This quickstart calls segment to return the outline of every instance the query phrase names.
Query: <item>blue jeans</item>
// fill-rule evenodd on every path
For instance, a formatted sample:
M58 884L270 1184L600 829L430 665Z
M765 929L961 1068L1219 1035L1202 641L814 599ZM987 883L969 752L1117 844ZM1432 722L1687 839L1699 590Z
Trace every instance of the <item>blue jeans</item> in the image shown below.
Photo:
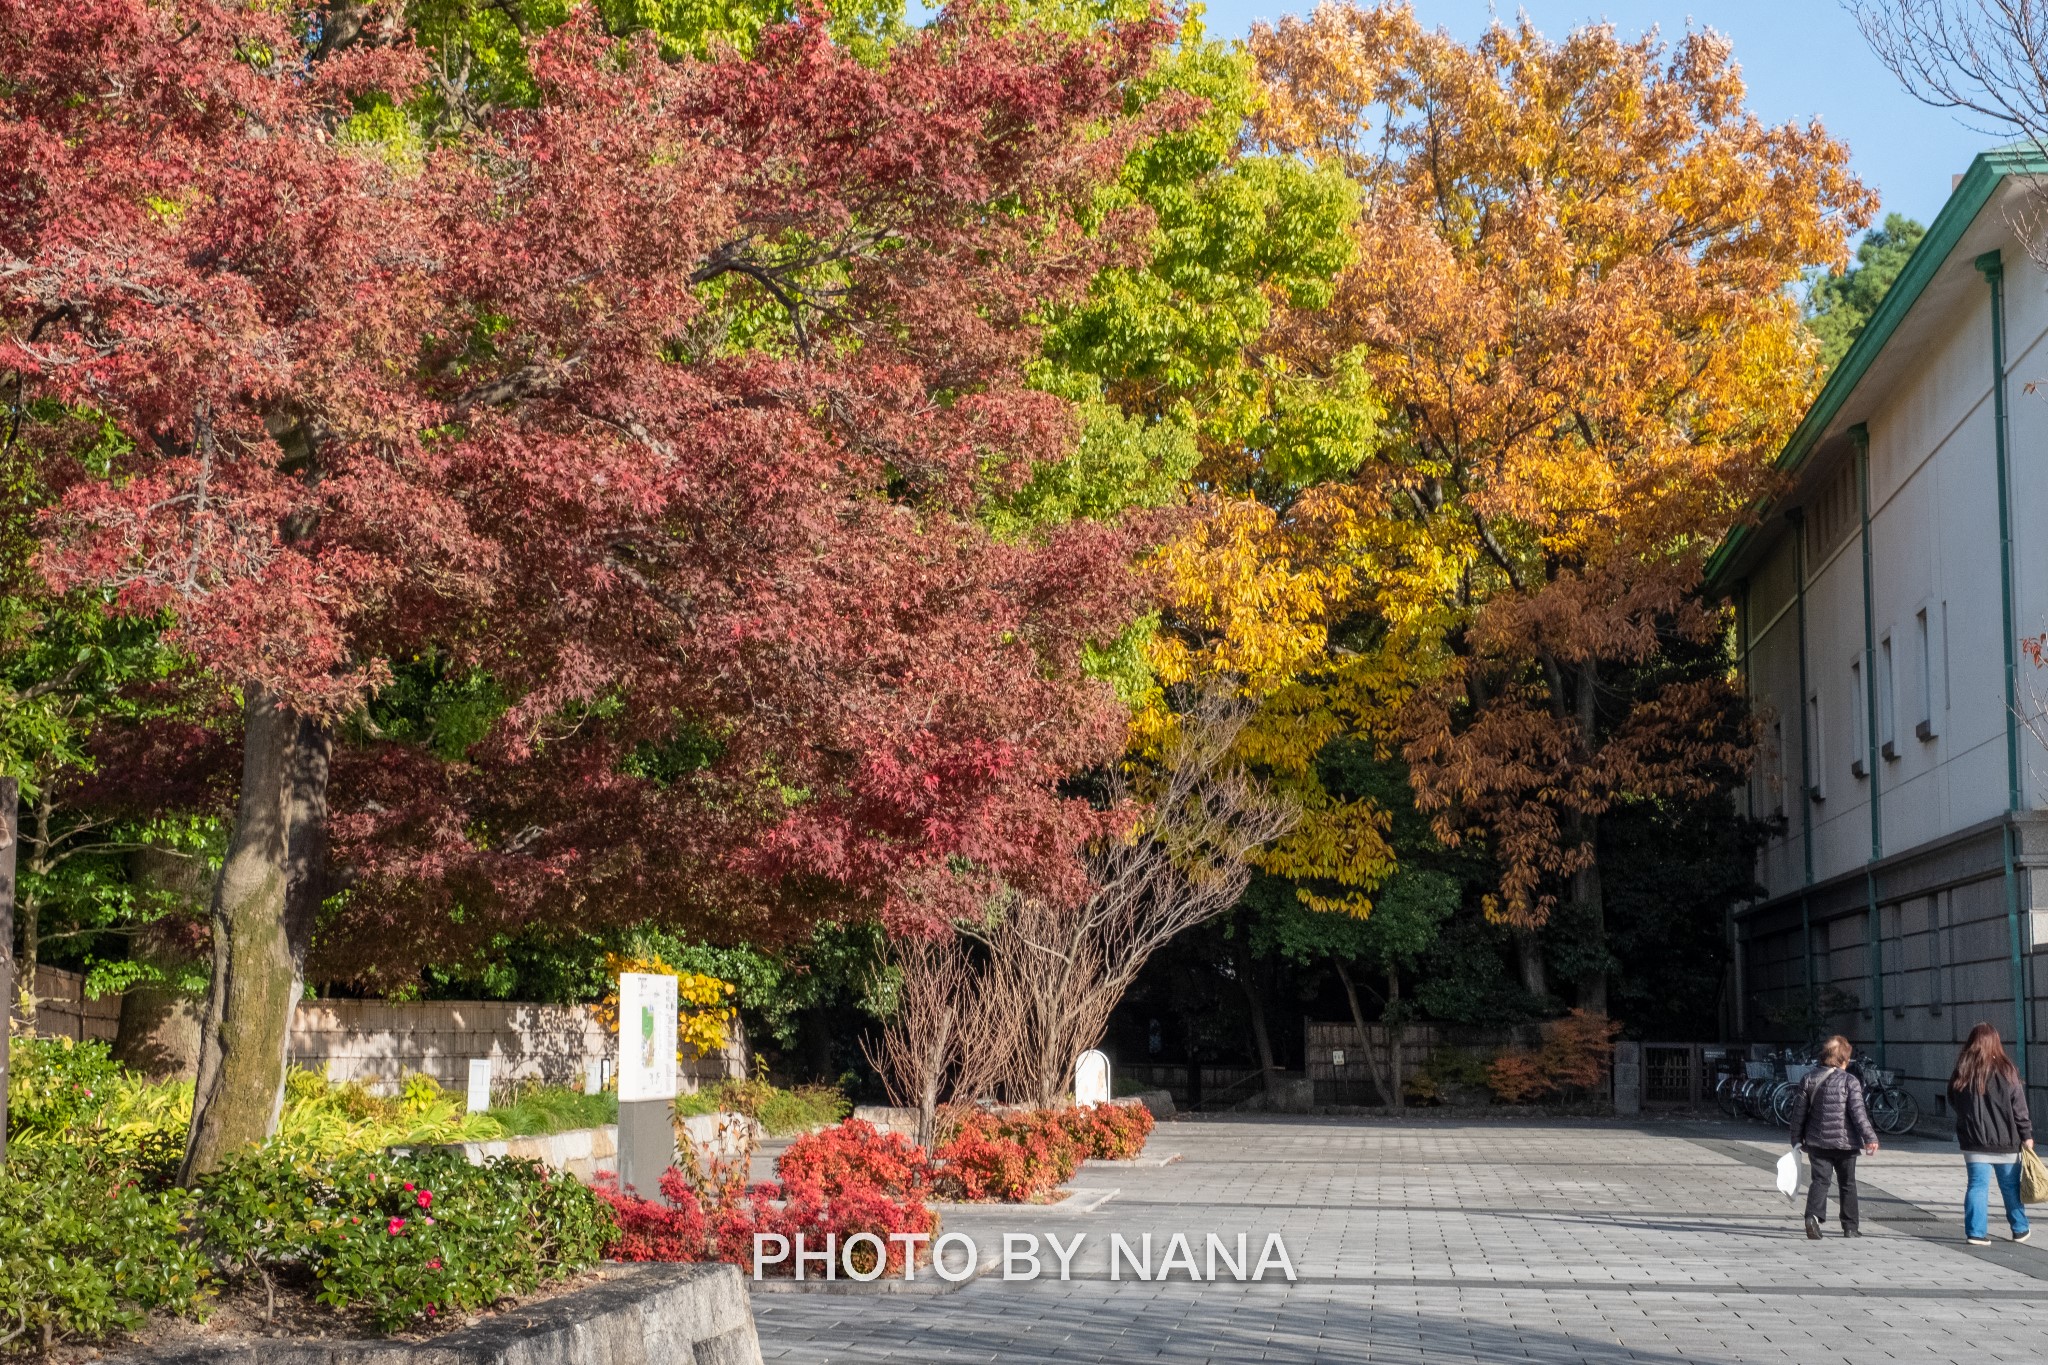
M1991 1180L1995 1173L2011 1233L2016 1237L2027 1234L2030 1226L2020 1196L2020 1169L2018 1161L1999 1164L1973 1162L1967 1164L1968 1178L1964 1209L1966 1237L1976 1239L1988 1238L1988 1205Z

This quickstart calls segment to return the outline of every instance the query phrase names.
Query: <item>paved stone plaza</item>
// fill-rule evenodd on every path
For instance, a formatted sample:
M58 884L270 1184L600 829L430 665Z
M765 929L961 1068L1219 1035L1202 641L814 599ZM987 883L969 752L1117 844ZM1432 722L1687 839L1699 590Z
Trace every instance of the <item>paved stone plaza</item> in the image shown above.
M1961 1159L1947 1143L1906 1139L1862 1163L1865 1237L1808 1242L1794 1207L1772 1187L1776 1131L1737 1123L1560 1121L1540 1123L1205 1118L1160 1124L1148 1152L1181 1151L1184 1161L1159 1168L1087 1166L1074 1184L1119 1187L1119 1195L1091 1213L981 1209L947 1211L946 1225L994 1251L1004 1231L1087 1233L1070 1281L1003 1282L990 1274L946 1294L756 1294L754 1302L766 1359L785 1362L1097 1361L1250 1362L1710 1362L2041 1361L2048 1358L2048 1248L2012 1245L1994 1208L1992 1249L1968 1249L1960 1238ZM1283 1234L1300 1276L1294 1285L1109 1281L1108 1236L1189 1233L1198 1255L1210 1233L1249 1232L1254 1257L1266 1232Z

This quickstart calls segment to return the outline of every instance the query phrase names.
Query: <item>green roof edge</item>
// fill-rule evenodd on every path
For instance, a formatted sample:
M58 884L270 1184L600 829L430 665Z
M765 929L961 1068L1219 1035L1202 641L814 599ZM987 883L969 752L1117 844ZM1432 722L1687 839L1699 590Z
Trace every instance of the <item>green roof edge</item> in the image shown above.
M1805 461L1875 360L1989 201L1997 186L2012 173L2048 175L2048 158L2041 149L2013 146L1980 153L1973 161L1855 341L1827 379L1821 391L1773 463L1776 469L1795 472ZM1707 564L1704 577L1710 591L1720 590L1722 575L1759 525L1770 504L1760 506L1758 521L1737 526L1724 539Z

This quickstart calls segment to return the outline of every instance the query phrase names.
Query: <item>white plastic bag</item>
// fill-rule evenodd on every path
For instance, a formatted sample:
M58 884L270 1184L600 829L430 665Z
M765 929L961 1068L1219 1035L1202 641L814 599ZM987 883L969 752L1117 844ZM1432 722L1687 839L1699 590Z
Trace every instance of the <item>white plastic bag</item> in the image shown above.
M1777 1190L1789 1198L1795 1195L1798 1187L1799 1171L1799 1153L1795 1150L1789 1150L1778 1160L1776 1180Z

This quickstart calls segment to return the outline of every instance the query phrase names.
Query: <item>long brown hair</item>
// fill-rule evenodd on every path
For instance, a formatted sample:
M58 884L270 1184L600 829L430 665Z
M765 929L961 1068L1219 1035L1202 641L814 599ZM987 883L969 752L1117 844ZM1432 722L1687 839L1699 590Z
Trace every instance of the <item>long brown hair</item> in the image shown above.
M2004 1050L1999 1032L1989 1023L1979 1023L1972 1030L1959 1055L1950 1085L1953 1090L1982 1094L1993 1076L2009 1083L2017 1083L2017 1072L2014 1064Z

